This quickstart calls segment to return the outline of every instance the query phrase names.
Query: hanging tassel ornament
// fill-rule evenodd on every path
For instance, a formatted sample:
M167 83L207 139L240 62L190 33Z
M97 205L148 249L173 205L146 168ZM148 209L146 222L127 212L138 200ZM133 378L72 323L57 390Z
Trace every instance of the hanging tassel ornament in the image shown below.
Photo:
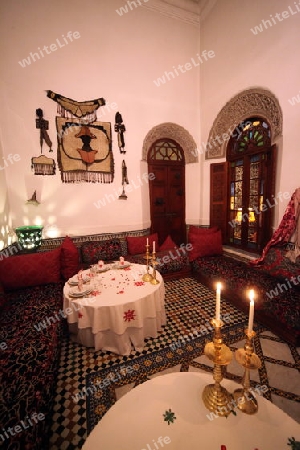
M31 166L34 171L35 176L36 175L54 175L55 173L56 167L54 159L49 158L44 155L40 155L39 157L33 157L32 160L32 166Z

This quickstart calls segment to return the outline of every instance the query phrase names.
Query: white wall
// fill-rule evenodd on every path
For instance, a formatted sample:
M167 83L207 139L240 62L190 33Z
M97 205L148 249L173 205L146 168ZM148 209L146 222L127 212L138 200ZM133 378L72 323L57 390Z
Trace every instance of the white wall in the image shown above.
M178 75L158 88L152 81L189 61L199 52L199 35L197 27L147 9L140 6L120 15L115 10L127 4L124 0L95 0L81 1L53 0L49 2L13 0L1 4L1 16L0 39L2 43L2 67L0 123L4 159L10 154L19 155L20 160L5 169L13 227L30 224L44 224L44 235L75 235L138 229L150 226L148 183L136 188L139 179L147 170L147 164L141 160L143 140L150 129L163 122L173 122L184 127L199 143L199 66ZM55 176L35 176L31 170L31 157L40 155L39 132L35 127L35 110L42 107L45 119L50 121L49 134L56 150L55 120L57 104L45 96L48 89L70 98L81 101L104 97L108 105L114 103L115 108L101 108L98 120L112 122L115 181L111 184L90 183L62 184L58 168ZM199 200L200 188L197 178L199 174L199 163L186 166L187 198L186 219L188 223L198 221L200 208ZM127 165L129 178L133 187L126 202L118 200L107 202L105 207L98 208L93 204L109 195L117 197L116 192L121 186L121 164L123 157ZM125 158L119 152L113 127L116 110L121 112L126 128L125 139L127 152ZM18 62L48 46L49 55L44 49L44 56L23 68ZM40 206L25 204L36 189ZM64 39L69 31L78 32L80 37L66 44ZM63 45L52 52L49 47L58 40ZM49 153L45 144L43 153L56 159L56 151Z
M296 188L300 186L299 164L300 160L298 136L300 113L300 101L293 106L287 101L299 93L300 85L299 75L300 71L299 43L300 31L300 4L285 0L241 2L237 0L219 0L207 18L201 25L201 48L212 49L216 55L208 64L201 66L201 86L200 90L201 106L201 141L206 142L214 120L224 105L234 96L241 91L254 87L261 87L269 90L278 98L283 114L283 137L279 143L279 154L277 172L277 191L293 193ZM205 161L202 155L201 174L202 188L200 221L207 224L209 220L209 165L220 160ZM288 200L283 200L276 209L275 214L274 226L277 227L285 210ZM261 23L263 31L256 35L250 30ZM263 25L262 20L271 20L272 27L267 22ZM285 10L288 14L284 13L285 20L282 15Z
M4 158L1 144L0 140L0 193L1 191L0 201L0 250L5 247L12 242L9 239L9 231L11 228L11 223L9 211L8 196L6 177L6 170L9 164L10 164L8 160Z

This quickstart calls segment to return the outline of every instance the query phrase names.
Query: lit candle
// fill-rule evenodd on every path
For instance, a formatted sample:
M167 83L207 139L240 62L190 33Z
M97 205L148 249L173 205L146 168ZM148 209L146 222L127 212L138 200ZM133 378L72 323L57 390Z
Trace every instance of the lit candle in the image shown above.
M250 302L249 314L248 329L248 333L252 333L253 329L254 311L254 290L250 290L249 294Z
M217 283L216 298L216 320L220 320L220 305L221 289L221 283Z
M155 253L155 241L153 241L153 253Z

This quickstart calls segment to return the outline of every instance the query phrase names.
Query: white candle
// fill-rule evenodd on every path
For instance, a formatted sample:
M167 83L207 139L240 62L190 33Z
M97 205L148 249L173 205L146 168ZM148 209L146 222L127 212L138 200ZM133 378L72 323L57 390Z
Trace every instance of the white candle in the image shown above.
M147 247L149 244L149 239L147 237Z
M217 283L216 298L216 320L220 320L220 305L221 289L221 283Z
M250 302L249 314L248 329L248 333L252 333L253 329L254 311L254 290L250 290L249 294Z
M155 253L155 241L153 241L153 253Z

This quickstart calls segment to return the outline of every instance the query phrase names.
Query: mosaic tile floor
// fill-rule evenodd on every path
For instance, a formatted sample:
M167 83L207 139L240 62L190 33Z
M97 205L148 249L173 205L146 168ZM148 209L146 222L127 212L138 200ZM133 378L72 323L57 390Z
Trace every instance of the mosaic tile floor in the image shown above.
M214 316L215 300L214 294L192 278L180 279L166 282L166 301L167 325L157 339L147 339L142 353L134 351L128 356L119 356L109 352L94 351L73 343L66 337L63 343L60 366L53 414L49 450L70 450L81 449L87 437L87 408L85 391L86 387L86 376L129 361L134 361L142 355L150 355L177 342L190 339L205 327L209 327L209 319ZM259 371L251 371L251 380L269 386L265 396L300 423L300 350L287 344L262 327L256 326L258 333L255 343L255 351L264 363ZM237 348L243 347L244 343L242 330L247 322L247 317L226 301L222 301L222 314L228 327L228 335L230 339L230 347L233 351ZM211 372L213 364L204 356L202 347L199 351L199 355L183 367L178 365L153 375L151 377L178 370L200 371ZM240 381L243 371L236 362L231 362L226 377ZM132 383L116 389L116 395L118 399L132 388ZM203 344L212 337L208 329L208 334L204 335ZM77 397L83 392L82 398Z

